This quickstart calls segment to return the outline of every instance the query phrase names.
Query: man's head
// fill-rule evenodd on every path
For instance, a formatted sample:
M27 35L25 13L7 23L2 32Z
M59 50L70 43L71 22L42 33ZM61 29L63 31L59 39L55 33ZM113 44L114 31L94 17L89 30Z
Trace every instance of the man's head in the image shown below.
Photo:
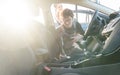
M59 24L62 24L61 13L63 9L63 8L62 4L56 3L58 4L54 4L55 9L55 13L56 19Z
M72 11L73 10L68 9L64 9L61 13L62 18L63 22L63 25L67 28L73 27L72 26L72 24L74 15Z
M57 11L61 11L63 8L62 4L56 3L58 4L54 4L54 6L56 10Z

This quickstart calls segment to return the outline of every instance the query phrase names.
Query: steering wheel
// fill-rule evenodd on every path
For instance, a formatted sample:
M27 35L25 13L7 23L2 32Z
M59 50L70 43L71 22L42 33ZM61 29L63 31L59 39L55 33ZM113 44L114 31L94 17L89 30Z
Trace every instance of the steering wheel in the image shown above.
M89 36L93 36L98 34L101 28L102 24L102 18L98 15L98 11L96 10L90 23L86 31L85 32L84 37L87 38Z

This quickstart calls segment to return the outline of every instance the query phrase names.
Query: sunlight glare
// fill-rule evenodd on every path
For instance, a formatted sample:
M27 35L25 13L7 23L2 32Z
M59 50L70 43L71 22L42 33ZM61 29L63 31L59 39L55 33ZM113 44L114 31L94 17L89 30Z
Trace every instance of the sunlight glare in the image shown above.
M7 28L12 30L18 32L24 31L25 28L30 19L33 17L31 10L30 12L30 8L28 4L28 3L21 0L22 1L18 0L11 0L9 1L5 3L4 3L0 9L0 15L4 21L4 23L5 23Z

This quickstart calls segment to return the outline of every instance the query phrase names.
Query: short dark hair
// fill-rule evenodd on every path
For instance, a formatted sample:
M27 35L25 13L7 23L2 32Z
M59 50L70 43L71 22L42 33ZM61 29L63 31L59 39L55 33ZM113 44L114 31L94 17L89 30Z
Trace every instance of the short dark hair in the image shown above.
M63 18L71 16L73 19L74 16L73 11L67 8L63 10L61 14L61 16L65 17Z

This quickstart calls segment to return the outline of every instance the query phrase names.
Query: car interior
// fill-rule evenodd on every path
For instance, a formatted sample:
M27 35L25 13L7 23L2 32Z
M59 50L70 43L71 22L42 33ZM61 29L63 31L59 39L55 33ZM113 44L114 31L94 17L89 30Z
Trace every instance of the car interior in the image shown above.
M54 0L50 1L46 0L42 1L43 0L30 0L32 1L27 1L32 4L31 9L32 13L34 13L34 16L38 15L39 13L38 9L42 8L43 12L43 15L45 20L44 23L39 22L35 19L29 17L27 18L23 16L22 20L27 21L23 19L28 19L29 18L29 22L24 24L26 24L27 25L22 25L21 21L19 22L14 19L13 21L15 25L13 25L9 22L5 21L9 18L4 18L2 17L7 15L3 15L5 9L7 10L7 8L11 6L10 5L7 7L3 10L1 6L0 11L3 12L0 18L0 75L119 75L120 73L120 40L119 42L120 34L120 13L119 11L115 11L113 10L90 1L91 0ZM82 41L78 41L77 43L81 48L83 51L78 57L72 58L68 56L62 57L64 58L59 58L59 52L62 52L62 49L61 40L57 38L57 34L56 30L55 25L53 14L51 14L51 10L52 10L51 6L56 3L71 4L86 7L91 9L95 11L93 12L92 13L92 17L86 29L85 30L84 36ZM16 24L21 26L21 27L15 28ZM20 32L19 33L19 28L21 28L22 31ZM13 0L13 4L15 2L17 2ZM5 0L6 3L8 1L6 0ZM1 4L4 3L4 0ZM11 10L9 10L10 14ZM76 11L74 12L78 12L80 11ZM14 14L17 13L16 11Z

